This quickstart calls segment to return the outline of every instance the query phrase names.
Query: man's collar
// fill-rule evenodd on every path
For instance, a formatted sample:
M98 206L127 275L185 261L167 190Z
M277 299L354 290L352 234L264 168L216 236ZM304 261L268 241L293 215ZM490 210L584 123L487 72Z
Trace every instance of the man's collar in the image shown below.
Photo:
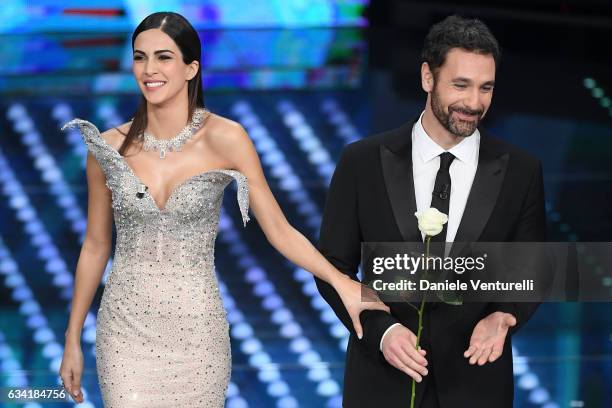
M412 143L413 147L417 152L423 163L426 163L448 150L446 150L435 142L426 132L422 124L423 111L420 116L413 125L412 136ZM480 133L477 128L472 135L464 138L459 143L447 151L452 153L456 158L465 163L477 166L477 154L480 142Z

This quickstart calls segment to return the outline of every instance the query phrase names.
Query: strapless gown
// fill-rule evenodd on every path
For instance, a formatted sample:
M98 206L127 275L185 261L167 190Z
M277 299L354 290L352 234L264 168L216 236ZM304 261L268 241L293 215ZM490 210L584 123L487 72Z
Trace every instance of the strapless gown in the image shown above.
M104 406L108 408L201 407L223 407L230 376L231 362L229 327L215 275L214 249L224 189L235 179L237 183L237 198L244 226L249 221L248 210L249 199L247 178L236 170L214 169L193 176L175 188L163 209L159 208L149 193L138 196L138 188L141 182L121 155L103 139L95 124L76 118L65 124L62 129L78 126L85 143L105 173L106 184L112 193L112 206L117 235L113 264L106 283L97 317L96 344L96 368Z

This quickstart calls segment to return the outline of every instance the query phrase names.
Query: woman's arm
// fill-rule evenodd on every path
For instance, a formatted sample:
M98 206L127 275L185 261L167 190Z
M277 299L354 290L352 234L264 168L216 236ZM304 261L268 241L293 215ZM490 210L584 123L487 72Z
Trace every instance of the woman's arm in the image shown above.
M358 335L361 339L362 332L358 314L364 309L375 309L389 311L388 307L378 300L372 292L368 291L368 302L361 302L363 286L345 274L340 272L323 256L316 249L307 238L289 224L272 193L265 178L255 147L242 126L234 122L229 121L223 126L223 133L214 138L214 148L218 154L225 158L234 168L244 174L248 178L250 207L266 237L273 247L289 260L336 288L347 307Z
M70 316L68 326L65 334L66 342L73 342L80 345L80 341L83 324L103 274L109 257L112 240L112 216L111 193L106 185L105 176L99 164L90 152L88 152L86 168L88 191L88 217L86 233L77 264Z
M227 121L223 136L216 137L214 142L215 150L230 163L232 167L245 175L248 179L250 208L271 245L290 261L307 270L319 278L331 284L340 279L345 279L346 275L338 272L331 263L329 263L303 235L289 224L270 189L263 172L258 155L252 142L243 128L235 122Z

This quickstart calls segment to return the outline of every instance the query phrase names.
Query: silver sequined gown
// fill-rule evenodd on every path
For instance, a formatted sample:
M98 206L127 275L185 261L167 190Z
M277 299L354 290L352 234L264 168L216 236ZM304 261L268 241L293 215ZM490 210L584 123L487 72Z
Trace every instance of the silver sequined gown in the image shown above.
M107 185L112 193L112 205L117 234L113 265L107 280L97 317L96 352L96 367L104 406L108 408L157 407L222 407L230 377L231 363L229 328L214 271L214 246L224 190L235 179L238 187L238 202L244 225L248 222L248 184L245 176L238 171L221 169L208 171L195 175L178 186L171 194L164 209L160 209L147 191L141 199L137 197L139 180L121 155L103 139L95 125L83 119L73 119L61 128L78 126L87 145L105 173Z

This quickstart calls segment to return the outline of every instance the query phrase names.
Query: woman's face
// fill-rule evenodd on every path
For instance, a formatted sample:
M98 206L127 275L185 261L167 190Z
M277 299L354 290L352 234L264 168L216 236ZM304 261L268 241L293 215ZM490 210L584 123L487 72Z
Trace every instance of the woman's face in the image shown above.
M132 71L141 91L148 102L155 105L161 105L169 101L173 100L183 92L187 95L187 81L191 79L197 74L198 62L194 61L189 64L184 64L182 54L174 41L160 29L151 29L141 32L135 39L134 46Z

